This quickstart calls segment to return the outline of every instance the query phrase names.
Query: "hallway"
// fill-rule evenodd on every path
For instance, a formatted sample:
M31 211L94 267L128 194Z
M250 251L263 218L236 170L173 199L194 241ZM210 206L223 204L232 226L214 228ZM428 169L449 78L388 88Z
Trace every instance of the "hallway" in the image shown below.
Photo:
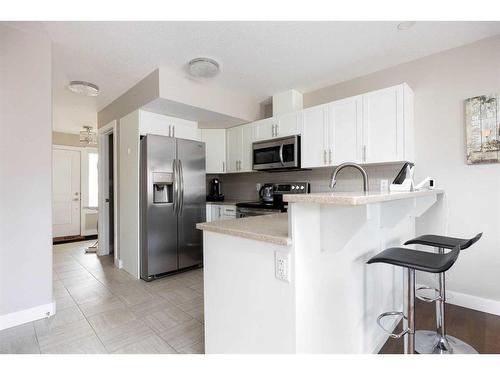
M197 269L148 283L135 279L125 272L114 267L112 257L98 257L94 254L85 254L84 249L94 241L55 245L53 249L54 278L53 283L54 295L57 305L57 315L0 332L0 353L73 353L77 354L90 353L154 354L159 353L204 353L203 296L203 269Z

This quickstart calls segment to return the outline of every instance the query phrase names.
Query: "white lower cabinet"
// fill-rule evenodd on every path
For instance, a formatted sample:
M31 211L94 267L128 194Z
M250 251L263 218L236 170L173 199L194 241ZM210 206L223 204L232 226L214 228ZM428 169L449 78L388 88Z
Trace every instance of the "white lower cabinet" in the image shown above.
M205 143L206 153L206 173L218 174L219 173L226 173L226 129L201 129L201 140Z
M207 222L212 221L224 220L235 219L236 217L236 205L229 205L209 203L207 205Z

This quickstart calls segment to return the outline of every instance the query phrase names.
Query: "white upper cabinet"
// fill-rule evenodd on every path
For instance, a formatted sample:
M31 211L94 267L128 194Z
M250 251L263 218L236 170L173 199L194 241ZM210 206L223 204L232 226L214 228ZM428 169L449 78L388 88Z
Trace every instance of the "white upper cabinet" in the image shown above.
M253 137L256 141L259 140L264 140L273 138L275 126L273 118L268 118L251 123L253 131Z
M301 165L305 168L310 168L328 165L328 155L327 151L328 147L328 138L329 116L330 105L327 104L308 108L302 111L302 123L301 150Z
M297 112L288 113L261 120L251 123L253 130L253 135L255 140L266 140L274 138L283 137L299 134L301 134L302 126L302 111Z
M301 145L302 167L308 168L337 165L347 161L362 163L376 163L414 160L413 115L413 93L407 84L396 86L306 109L302 111L302 140Z
M284 137L299 134L301 134L302 126L302 119L301 112L294 112L276 116L274 118L274 137Z
M253 161L253 153L252 146L254 138L253 137L253 128L251 124L246 124L241 126L240 125L241 131L242 142L241 153L240 172L247 172L252 171Z
M226 172L237 172L239 168L239 163L241 152L241 130L237 127L235 127L226 129Z
M279 115L266 119L228 129L226 133L226 172L246 172L252 170L252 142L256 141L301 134L301 164L303 168L311 168L337 165L349 161L361 163L378 163L414 160L413 115L413 93L408 85L403 84L344 99L294 112Z
M139 131L141 135L152 134L174 137L192 140L201 141L201 129L198 128L198 123L194 121L185 120L142 110L139 110Z
M181 123L172 123L172 137L187 139L192 140L201 141L201 129L199 129L197 125L195 127L191 124Z
M252 171L252 153L253 131L252 124L244 124L246 125L237 126L226 130L226 163L227 161L226 170L228 172L247 172Z
M362 96L357 96L334 102L330 104L328 135L328 160L330 165L337 165L348 161L355 162L362 162Z
M372 92L363 95L363 139L362 162L369 163L385 162L407 160L411 159L413 155L406 155L405 150L405 137L412 138L412 119L404 115L405 110L411 112L411 108L405 108L404 95L412 96L411 90L404 84ZM406 107L412 106L411 101L407 101Z
M201 129L201 139L206 145L206 173L226 173L226 129Z

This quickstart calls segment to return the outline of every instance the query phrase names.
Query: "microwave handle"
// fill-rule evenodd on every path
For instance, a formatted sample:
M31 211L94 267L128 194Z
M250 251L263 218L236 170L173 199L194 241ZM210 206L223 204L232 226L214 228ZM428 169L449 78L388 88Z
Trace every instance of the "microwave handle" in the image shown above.
M281 144L280 147L279 152L279 156L281 164L284 165L283 154L283 150L284 144Z

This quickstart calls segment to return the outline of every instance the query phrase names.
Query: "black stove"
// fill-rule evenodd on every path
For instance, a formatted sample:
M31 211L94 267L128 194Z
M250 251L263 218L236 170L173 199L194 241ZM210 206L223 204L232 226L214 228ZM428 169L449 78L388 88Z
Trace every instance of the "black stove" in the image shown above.
M283 201L282 194L303 194L310 193L310 187L308 182L300 182L298 183L273 184L273 197L272 202L259 201L253 202L244 202L236 204L237 210L236 214L237 218L270 214L277 213L287 212L287 203Z
M245 208L260 209L267 209L278 210L284 212L286 212L286 205L281 201L280 203L276 202L277 203L271 202L271 203L260 201L256 201L254 202L249 202L237 203L236 206L239 207Z

